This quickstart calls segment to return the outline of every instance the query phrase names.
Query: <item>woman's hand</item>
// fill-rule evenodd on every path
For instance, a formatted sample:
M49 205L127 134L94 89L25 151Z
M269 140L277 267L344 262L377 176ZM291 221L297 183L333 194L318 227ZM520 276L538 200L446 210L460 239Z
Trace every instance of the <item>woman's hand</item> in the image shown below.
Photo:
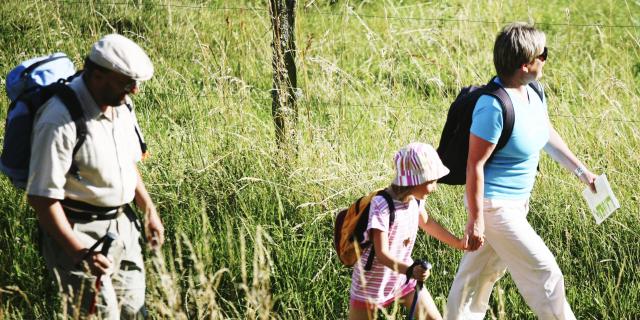
M591 191L595 193L596 191L595 184L595 180L597 176L587 169L584 169L584 173L578 176L581 182L585 183L586 184L590 187Z
M466 227L465 232L463 239L463 248L470 251L474 251L481 247L484 243L484 233L485 229L484 224L484 220L482 216L478 217L478 218L470 220L469 221Z

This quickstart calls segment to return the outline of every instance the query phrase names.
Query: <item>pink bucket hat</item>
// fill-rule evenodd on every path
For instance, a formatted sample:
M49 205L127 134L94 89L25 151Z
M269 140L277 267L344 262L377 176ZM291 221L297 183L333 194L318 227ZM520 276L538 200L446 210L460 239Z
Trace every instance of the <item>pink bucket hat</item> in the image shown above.
M394 185L403 186L415 186L430 181L436 180L448 174L450 170L444 166L439 157L435 149L429 144L413 142L398 151L394 158L394 163L396 172L396 176L393 182Z

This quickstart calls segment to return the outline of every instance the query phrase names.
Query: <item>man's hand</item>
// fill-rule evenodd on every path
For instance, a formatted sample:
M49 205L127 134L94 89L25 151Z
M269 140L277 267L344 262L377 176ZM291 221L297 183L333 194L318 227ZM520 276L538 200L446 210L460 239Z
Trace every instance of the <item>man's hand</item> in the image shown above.
M146 239L152 249L159 249L164 242L164 228L155 206L142 180L140 173L136 167L137 181L135 192L135 200L136 204L141 211L144 212L144 219Z
M77 256L73 258L76 265L88 267L92 274L97 276L105 274L110 274L112 270L112 263L110 259L99 252L93 252L89 253L87 248L75 254Z
M483 245L484 241L484 232L485 230L483 217L474 220L470 220L467 224L465 231L464 238L463 236L464 249L471 251L475 251Z
M145 213L145 228L147 240L150 246L154 249L159 249L164 242L164 227L159 216L154 206Z

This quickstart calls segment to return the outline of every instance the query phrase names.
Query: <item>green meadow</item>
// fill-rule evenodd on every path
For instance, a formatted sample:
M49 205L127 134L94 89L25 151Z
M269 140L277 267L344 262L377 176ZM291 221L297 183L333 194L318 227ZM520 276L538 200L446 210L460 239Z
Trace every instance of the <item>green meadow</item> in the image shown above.
M584 185L544 154L531 201L530 222L555 255L565 277L568 299L578 319L640 319L640 199L637 193L640 174L640 2L607 0L553 1L394 1L298 0L295 29L299 94L298 100L297 151L288 154L278 151L271 114L272 59L272 34L267 1L200 1L131 0L85 1L5 0L0 7L0 117L4 119L9 102L4 92L4 76L24 59L60 51L69 54L79 69L91 45L105 34L118 32L141 44L153 61L157 73L134 98L138 118L152 155L139 166L166 227L166 243L160 252L146 252L148 308L152 319L342 319L347 318L351 270L340 265L332 248L334 214L365 193L386 186L393 177L392 157L395 151L411 141L422 141L437 145L449 106L462 86L485 83L493 76L492 47L496 33L509 21L531 21L546 33L549 53L542 80L547 96L551 121L573 151L593 172L606 174L622 207L598 226L581 194ZM38 223L24 196L3 177L0 181L0 319L52 319L62 304L38 250ZM421 233L412 257L429 259L435 267L426 285L442 310L462 254ZM460 237L467 217L462 202L463 188L442 185L426 200L429 214ZM508 275L495 287L488 319L536 319ZM407 311L395 306L379 318L402 319Z

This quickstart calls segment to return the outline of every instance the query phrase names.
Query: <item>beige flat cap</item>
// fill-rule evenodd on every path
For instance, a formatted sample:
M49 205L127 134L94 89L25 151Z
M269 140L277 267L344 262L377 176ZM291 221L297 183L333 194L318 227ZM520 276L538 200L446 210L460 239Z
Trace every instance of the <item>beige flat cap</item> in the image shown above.
M130 77L135 80L142 81L148 80L153 76L154 69L151 61L143 49L131 40L119 34L108 34L94 44L89 55L89 59L96 64L103 67Z

